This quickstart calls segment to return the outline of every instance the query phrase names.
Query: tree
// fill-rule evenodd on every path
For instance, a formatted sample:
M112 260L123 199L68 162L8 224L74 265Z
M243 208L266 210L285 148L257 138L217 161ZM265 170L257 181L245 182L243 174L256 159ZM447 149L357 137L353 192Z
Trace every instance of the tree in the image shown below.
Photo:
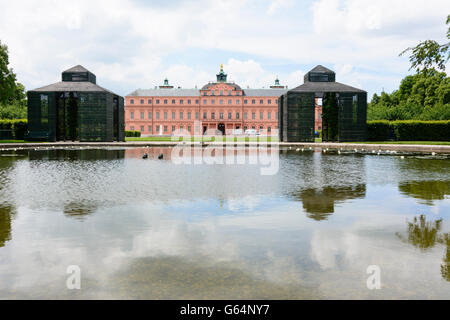
M27 117L27 109L25 88L22 84L16 81L16 76L11 68L9 68L9 58L7 46L0 42L0 119L22 119Z
M12 99L16 93L17 88L16 85L16 76L11 68L9 68L9 61L8 50L7 46L0 42L0 103L4 103L10 101L11 97Z
M427 40L420 43L415 47L412 48L410 47L403 51L400 55L401 56L408 52L412 52L409 58L411 65L410 70L415 68L417 72L426 71L434 67L442 71L445 71L445 63L449 60L450 56L450 42L445 44L441 45L436 41L432 40ZM450 39L450 26L447 32L447 39ZM450 15L448 15L446 22L447 26L450 22Z

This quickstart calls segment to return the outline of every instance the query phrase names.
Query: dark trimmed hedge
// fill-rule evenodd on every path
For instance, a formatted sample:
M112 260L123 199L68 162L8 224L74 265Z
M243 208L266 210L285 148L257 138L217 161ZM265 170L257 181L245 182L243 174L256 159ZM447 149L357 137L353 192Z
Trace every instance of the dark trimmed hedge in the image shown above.
M140 131L136 131L126 130L125 133L125 137L139 137L141 136L141 132Z
M383 141L387 140L390 135L390 130L392 130L390 124L391 123L387 120L379 120L375 121L368 121L367 124L367 140L370 141Z
M427 121L409 120L389 121L382 120L378 121L367 121L367 141L384 141L388 140L407 141L450 141L450 120L436 121Z
M13 120L7 119L0 119L0 136L2 139L6 139L23 140L26 132L28 128L28 124L26 119L17 119Z

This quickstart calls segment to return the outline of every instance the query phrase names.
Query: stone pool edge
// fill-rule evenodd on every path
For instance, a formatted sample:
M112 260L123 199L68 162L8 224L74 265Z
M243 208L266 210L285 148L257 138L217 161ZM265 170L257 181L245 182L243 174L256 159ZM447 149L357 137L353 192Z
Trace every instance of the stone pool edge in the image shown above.
M450 145L422 145L378 144L350 143L326 143L280 142L278 144L280 148L315 148L342 149L349 150L362 149L370 151L374 150L387 151L409 152L436 153L445 153L450 154ZM0 143L0 149L27 149L55 147L55 148L64 147L174 147L181 142L161 141L130 141L128 142L54 142L32 143ZM266 143L252 142L225 142L224 145L245 146L271 146L271 142ZM197 145L208 146L221 145L221 143L215 142L186 142L185 145Z

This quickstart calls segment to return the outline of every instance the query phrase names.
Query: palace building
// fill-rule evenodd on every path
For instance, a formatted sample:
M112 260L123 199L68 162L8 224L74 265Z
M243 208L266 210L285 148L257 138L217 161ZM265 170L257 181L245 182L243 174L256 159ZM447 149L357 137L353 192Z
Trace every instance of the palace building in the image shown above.
M202 132L217 130L224 134L243 133L248 129L253 129L264 134L270 134L273 129L278 129L278 98L287 92L287 87L280 85L278 78L273 85L266 89L244 89L232 82L227 82L227 75L223 72L223 64L215 82L211 82L205 85L200 89L190 89L176 88L170 85L168 80L164 79L164 85L150 89L138 89L125 97L125 118L126 130L135 130L140 131L142 136L159 135L170 135L177 130L183 129L194 135L194 121L202 121Z

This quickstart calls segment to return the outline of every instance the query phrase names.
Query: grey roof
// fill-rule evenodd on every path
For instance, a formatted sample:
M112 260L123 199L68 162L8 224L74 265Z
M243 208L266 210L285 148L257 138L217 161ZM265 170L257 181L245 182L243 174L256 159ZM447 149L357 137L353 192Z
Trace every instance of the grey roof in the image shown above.
M36 92L93 92L107 92L116 95L118 95L108 90L90 82L85 81L81 82L63 81L56 83L39 88L29 91Z
M289 90L289 92L364 92L366 91L353 87L337 82L305 82L304 84L297 87L293 89Z
M213 82L209 83L203 86L201 90L206 90L210 88L208 87L215 85L219 83L216 82ZM227 83L225 82L224 84L232 86L237 90L242 90L240 86L236 84L232 83Z
M288 90L286 89L273 88L269 89L243 89L245 97L246 96L280 96L287 92Z
M175 88L171 89L138 89L127 95L128 96L158 96L162 97L166 96L193 97L201 97L200 90L196 89L188 89ZM243 89L244 96L280 96L288 91L287 89L282 89L274 88L272 89ZM222 96L217 95L217 97L236 97L226 95Z
M78 66L75 66L65 71L63 71L63 73L70 72L89 72L89 70L88 70L82 66L80 65L76 65Z
M178 96L182 97L187 96L200 96L200 90L198 89L187 89L177 88L173 88L171 89L138 89L127 95L128 96L163 96L161 97L168 96Z
M308 72L321 73L335 73L335 72L321 65L319 65L317 66Z

